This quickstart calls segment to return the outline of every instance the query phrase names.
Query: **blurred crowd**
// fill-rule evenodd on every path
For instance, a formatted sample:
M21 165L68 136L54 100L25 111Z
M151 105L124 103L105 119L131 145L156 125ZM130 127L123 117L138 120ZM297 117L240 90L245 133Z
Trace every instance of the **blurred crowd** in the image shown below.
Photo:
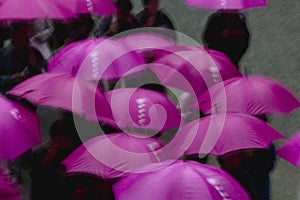
M117 12L108 16L97 17L86 14L81 14L76 18L62 21L47 19L41 19L30 22L19 21L1 22L0 27L0 92L4 95L15 86L25 80L48 71L48 62L63 48L75 42L82 41L88 38L104 38L116 35L125 31L145 27L158 27L164 29L176 30L175 25L164 10L160 8L160 0L142 0L143 10L137 13L133 13L133 4L128 0L115 0ZM60 118L54 122L50 129L50 140L47 144L41 145L37 148L29 150L11 162L3 162L1 167L9 169L9 175L13 183L27 184L24 178L24 171L28 172L30 179L30 190L28 196L33 200L51 200L56 199L73 200L114 199L112 186L120 177L108 179L89 174L66 174L66 167L61 162L83 143L74 124L72 113L64 111ZM217 157L220 167L228 172L232 177L238 181L247 192L251 199L258 200L270 200L270 182L269 175L275 164L275 147L271 144L268 149L245 149L233 151ZM250 40L250 34L248 29L246 16L241 11L235 10L218 10L209 16L204 30L199 31L203 44L210 49L224 53L235 67L239 70L239 62L247 50ZM142 88L166 94L170 94L166 87L156 84L145 84ZM199 159L199 155L188 155L185 159L207 164L208 155ZM101 123L105 134L120 132L117 128ZM266 115L256 115L257 118L267 121ZM148 54L145 63L152 62ZM202 113L197 118L206 116ZM187 94L185 99L190 98ZM31 108L36 109L32 104Z

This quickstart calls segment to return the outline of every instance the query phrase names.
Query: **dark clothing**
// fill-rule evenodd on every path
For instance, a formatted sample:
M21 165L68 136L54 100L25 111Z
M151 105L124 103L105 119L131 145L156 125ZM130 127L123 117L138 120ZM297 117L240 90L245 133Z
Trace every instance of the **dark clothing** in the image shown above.
M3 48L4 45L4 41L9 38L9 36L7 28L0 22L0 48Z
M231 59L233 63L237 65L239 61L248 48L249 42L249 32L246 23L246 18L244 14L239 12L229 12L221 10L214 13L209 17L204 31L202 37L203 41L209 48L220 51L224 53Z
M112 185L117 181L115 180L104 180L99 177L96 176L96 175L80 173L69 173L64 179L65 182L67 187L65 187L67 191L68 195L64 200L114 200L114 195L112 189Z
M47 153L47 149L41 148L34 152L32 157L31 168L31 174L30 172L31 180L31 199L34 200L62 200L66 199L65 184L62 178L60 178L59 171L62 170L60 165L54 162L46 165L42 161L44 157L45 157Z
M156 18L152 26L153 27L157 27L166 28L174 30L175 29L171 21L167 15L161 10L159 10L158 12L157 10ZM150 17L144 10L140 12L136 15L137 20L139 21L142 26L146 26L145 25Z
M272 144L269 149L257 149L253 151L253 155L245 157L242 152L239 155L241 160L239 165L240 166L234 169L227 169L224 164L224 159L221 155L218 159L221 166L226 171L240 183L254 200L270 200L270 184L269 173L273 168L276 160L275 152L275 148L273 144Z
M95 32L95 36L97 37L106 36L112 36L115 34L110 31L110 26L112 22L113 18L113 17L111 14L110 16L104 17L101 18L97 29ZM127 19L126 20L122 19L117 19L118 27L118 33L119 33L132 29L141 27L139 22L133 15L129 15Z
M46 62L41 55L37 50L31 47L29 48L28 52L21 55L17 54L15 50L13 44L9 45L4 48L0 49L0 93L4 94L10 89L14 86L14 84L11 80L10 78L12 74L24 72L23 73L27 76L25 77L30 77L43 72L46 67ZM36 66L34 67L30 65L29 58L30 56L34 56L36 61Z
M272 169L273 169L276 159L275 152L275 148L273 144L269 149L262 149L256 150L253 156L249 158L243 160L243 167L250 175L252 177L256 192L257 197L256 198L256 199L261 200L270 200L270 181L269 174Z

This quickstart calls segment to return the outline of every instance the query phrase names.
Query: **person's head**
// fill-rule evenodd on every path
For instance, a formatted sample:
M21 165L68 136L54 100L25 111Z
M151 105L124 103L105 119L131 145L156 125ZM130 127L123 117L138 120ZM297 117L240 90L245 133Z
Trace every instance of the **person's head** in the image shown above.
M94 22L90 14L80 14L79 13L78 18L72 19L69 24L69 37L71 41L71 42L84 39L88 37L90 32L93 28L94 24Z
M9 27L9 33L13 43L16 48L25 48L29 46L30 30L30 26L28 23L24 22L12 22Z
M208 19L205 26L204 30L202 34L202 39L205 45L212 49L220 51L224 53L229 57L232 62L238 66L239 61L245 53L249 45L250 36L245 17L245 15L235 10L219 10L211 15Z
M143 3L144 8L148 15L153 15L158 11L159 7L159 0L142 0L142 5Z
M64 45L65 40L67 39L69 34L68 31L69 31L67 23L62 21L53 21L54 31L51 36L49 40L49 42L50 46L53 50L58 49L63 45Z
M115 3L115 4L118 9L119 15L124 16L122 15L127 16L130 14L130 13L133 7L132 2L131 4L130 0L117 0Z
M77 130L75 126L74 122L72 118L66 117L64 115L64 117L55 121L50 128L50 136L53 143L59 144L63 146L67 149L71 149L75 148L81 144L82 143L78 135Z

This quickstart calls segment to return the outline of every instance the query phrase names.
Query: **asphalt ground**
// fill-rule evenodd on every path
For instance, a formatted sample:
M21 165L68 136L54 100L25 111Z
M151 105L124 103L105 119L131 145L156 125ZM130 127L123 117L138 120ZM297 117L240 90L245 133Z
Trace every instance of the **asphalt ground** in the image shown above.
M290 89L300 100L300 54L298 48L300 45L300 39L299 35L300 29L300 2L296 0L290 0L286 1L278 0L269 0L267 7L254 8L243 11L247 17L248 25L251 35L251 43L246 53L240 63L241 70L244 74L269 76L280 82ZM207 10L187 8L183 3L183 0L178 1L170 0L161 0L161 6L169 15L178 31L189 36L201 44L201 33L209 15L215 11ZM272 199L277 200L300 200L300 169L293 166L282 159L278 158L277 164L271 175L272 193ZM298 109L286 116L277 115L269 116L269 123L275 128L288 137L300 129L300 109ZM135 10L139 10L141 5L140 0L134 0ZM280 141L275 144L278 148L284 141Z

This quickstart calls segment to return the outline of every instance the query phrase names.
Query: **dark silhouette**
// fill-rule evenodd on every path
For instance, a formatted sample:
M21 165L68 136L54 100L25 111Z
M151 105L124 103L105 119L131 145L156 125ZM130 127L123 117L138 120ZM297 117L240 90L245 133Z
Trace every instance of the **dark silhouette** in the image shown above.
M4 41L9 38L8 30L8 26L7 25L5 22L0 22L0 48L3 48L4 46Z
M230 173L248 192L253 199L258 200L270 200L270 180L269 175L274 167L276 160L275 149L275 145L271 144L268 149L248 149L238 150L218 157L218 160L222 168ZM258 115L256 116L264 121L267 121L266 115Z
M106 36L112 36L121 32L140 27L140 25L138 21L132 13L131 15L132 7L133 9L132 3L128 0L116 0L115 4L118 10L117 14L113 14L109 16L101 18L97 29L95 32L95 36L97 37Z
M172 29L174 30L175 29L170 19L167 15L164 10L159 9L159 0L142 0L142 3L144 7L144 9L137 14L136 17L139 21L143 27L158 27Z
M85 39L90 36L89 35L94 26L94 22L90 14L80 14L79 13L78 18L71 18L68 24L68 33L69 35L67 39L66 37L65 44L65 45L69 44L69 43Z
M62 21L54 21L52 22L54 29L54 30L50 38L49 39L49 44L53 55L57 51L65 44L65 40L68 38L69 34L68 24Z
M101 178L97 176L91 174L77 173L69 173L64 179L65 184L66 182L65 193L67 194L65 200L114 200L114 195L112 190L112 186L115 181L116 180L104 180Z
M246 51L249 45L249 41L250 35L247 26L246 22L246 18L244 14L236 10L219 10L211 15L208 19L206 25L205 29L202 36L203 41L209 48L220 51L226 54L237 67L240 60Z
M35 48L31 47L29 43L30 33L30 24L23 22L15 22L10 25L9 30L10 36L12 41L9 45L1 49L0 50L0 92L3 94L15 85L24 80L30 77L43 72L47 68L47 63L39 52Z
M30 172L32 184L31 191L32 200L50 200L57 199L62 200L67 198L66 187L68 186L65 180L65 167L59 163L64 159L74 150L81 144L80 138L78 137L76 129L72 120L67 114L63 118L58 120L54 122L50 129L51 139L47 147L42 146L42 147L34 151L32 158L31 165L31 172Z

